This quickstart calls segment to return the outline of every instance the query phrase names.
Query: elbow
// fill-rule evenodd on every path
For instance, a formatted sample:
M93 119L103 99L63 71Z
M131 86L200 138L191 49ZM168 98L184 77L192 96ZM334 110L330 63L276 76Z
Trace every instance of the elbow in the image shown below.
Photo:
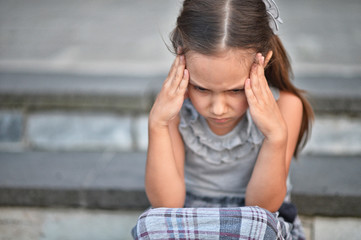
M282 202L274 204L267 204L263 206L259 206L262 208L268 210L268 211L273 213L278 211L280 208L282 204Z
M278 211L281 206L283 202L287 192L287 188L285 183L285 185L281 187L275 192L271 192L269 195L265 194L259 195L259 192L256 194L247 191L246 194L245 205L248 206L257 206L265 209L271 212L275 212Z
M182 208L184 207L185 199L185 189L173 191L167 191L163 190L157 191L154 189L150 188L150 189L146 187L146 191L147 197L153 209L154 208Z
M166 199L154 199L153 201L148 197L149 200L151 204L152 208L182 208L184 207L184 203L185 199L180 197L179 199L168 198Z
M184 206L184 204L176 202L168 202L160 203L162 202L157 202L153 204L151 204L152 208L183 208Z

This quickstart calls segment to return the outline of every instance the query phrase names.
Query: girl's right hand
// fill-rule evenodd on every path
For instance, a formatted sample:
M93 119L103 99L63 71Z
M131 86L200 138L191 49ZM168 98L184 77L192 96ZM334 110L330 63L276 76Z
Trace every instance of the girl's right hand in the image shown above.
M149 122L158 126L168 126L170 121L176 117L180 110L183 104L189 80L189 73L187 69L185 69L185 60L184 55L178 55L175 60L166 79L163 84L162 88L156 99L149 116Z

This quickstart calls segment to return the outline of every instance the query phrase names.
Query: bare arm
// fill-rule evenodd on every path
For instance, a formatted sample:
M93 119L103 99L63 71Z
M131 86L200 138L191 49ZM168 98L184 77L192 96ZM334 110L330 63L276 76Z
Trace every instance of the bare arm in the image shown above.
M145 183L146 191L149 200L153 207L183 207L185 198L184 169L184 149L183 142L178 130L179 118L179 112L184 100L185 93L188 83L188 73L185 69L185 64L184 57L178 56L173 65L168 76L163 85L162 89L155 102L149 116L149 142L147 158Z
M246 83L246 93L250 108L251 114L256 124L265 137L264 141L258 156L256 164L246 191L246 205L257 205L273 212L278 210L284 199L286 192L286 181L288 174L290 164L297 140L301 122L302 112L302 105L300 100L295 96L289 93L281 92L280 97L277 104L274 99L265 79L263 66L265 60L258 57L258 63L251 69L251 80Z

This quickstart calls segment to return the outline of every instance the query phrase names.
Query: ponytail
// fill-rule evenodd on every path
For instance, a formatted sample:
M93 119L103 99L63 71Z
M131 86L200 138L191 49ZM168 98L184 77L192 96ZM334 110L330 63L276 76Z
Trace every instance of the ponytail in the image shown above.
M292 83L290 78L293 78L293 75L291 66L290 61L281 41L277 35L273 35L271 38L271 50L273 51L273 55L270 62L265 70L265 74L268 81L270 85L276 87L281 91L285 91L293 94L297 96L302 102L303 108L302 121L300 130L294 154L295 157L297 157L299 152L305 145L310 135L311 131L312 122L314 118L314 114L312 108L310 104L304 95L306 92L295 87Z

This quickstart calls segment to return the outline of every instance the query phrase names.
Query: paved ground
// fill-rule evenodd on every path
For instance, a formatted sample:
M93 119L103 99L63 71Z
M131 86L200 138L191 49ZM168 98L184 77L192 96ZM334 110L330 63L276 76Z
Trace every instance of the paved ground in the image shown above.
M110 211L92 210L70 209L50 209L28 208L0 208L0 240L90 240L113 240L117 239L123 240L132 239L130 232L135 225L138 217L141 213L140 211Z
M173 28L180 5L178 1L161 0L107 1L66 0L61 2L54 0L16 0L10 1L0 0L0 69L29 69L35 71L62 71L69 72L139 74L145 75L165 73L170 65L172 58L164 44L162 38L167 41L169 32ZM279 33L291 55L297 75L336 75L361 76L361 14L361 4L359 0L347 0L343 1L331 0L277 0L284 22Z
M115 211L93 210L71 209L50 209L28 208L0 208L0 240L103 240L111 240L115 239L126 240L131 239L130 231L134 225L141 211ZM338 240L355 240L359 239L359 231L361 228L361 220L352 218L301 217L305 230L306 236L308 240L323 240L327 239Z

